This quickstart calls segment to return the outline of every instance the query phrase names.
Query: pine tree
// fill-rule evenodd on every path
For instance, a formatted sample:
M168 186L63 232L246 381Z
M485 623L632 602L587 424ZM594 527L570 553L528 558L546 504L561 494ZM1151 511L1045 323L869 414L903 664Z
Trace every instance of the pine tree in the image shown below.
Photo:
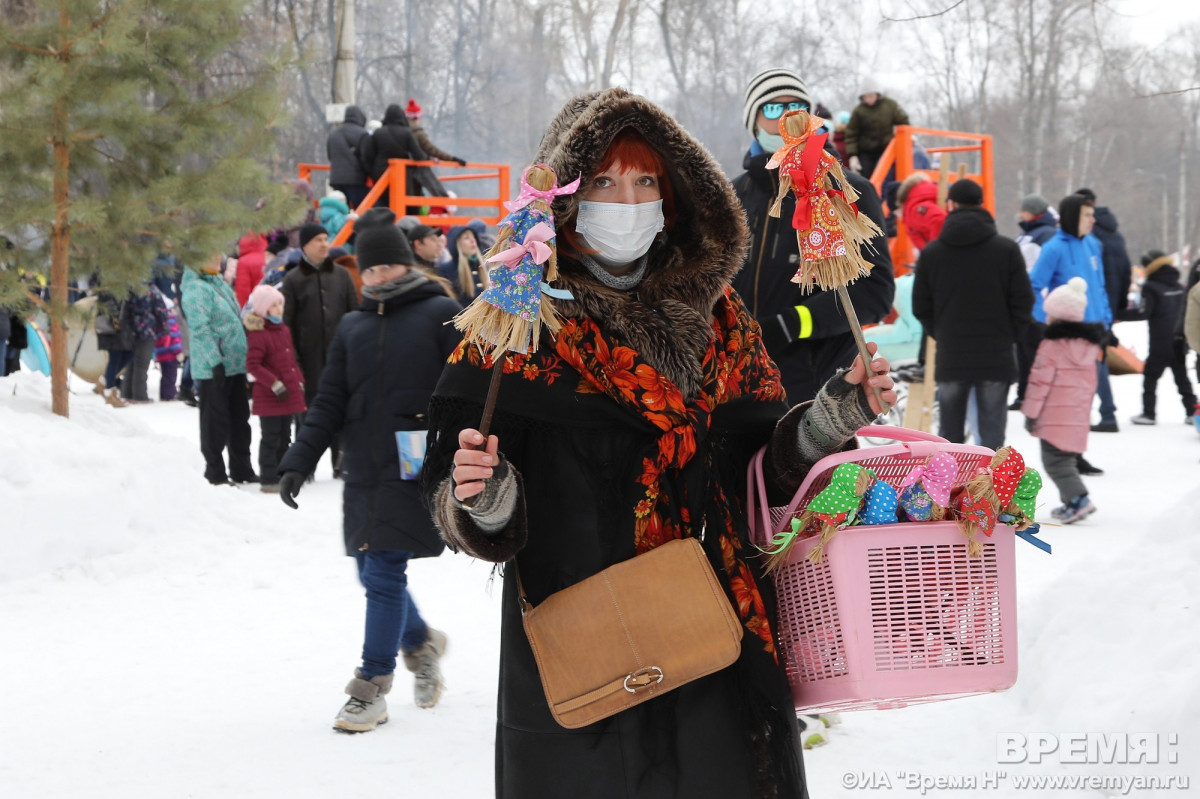
M97 275L103 288L119 296L149 278L154 255L167 247L186 264L199 267L249 228L266 231L293 221L303 213L298 196L268 174L275 127L282 122L284 55L258 43L254 60L235 57L249 9L247 0L7 0L0 7L0 233L18 246L3 255L11 267L0 273L0 306L36 305L50 318L53 412L68 415L67 350L63 324L71 312L67 297L73 280ZM36 282L49 284L49 301L37 297Z

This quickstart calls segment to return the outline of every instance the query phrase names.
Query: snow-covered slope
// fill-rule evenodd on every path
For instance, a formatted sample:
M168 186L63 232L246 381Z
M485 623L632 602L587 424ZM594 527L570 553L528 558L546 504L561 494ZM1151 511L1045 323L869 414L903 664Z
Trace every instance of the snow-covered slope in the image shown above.
M329 729L360 649L364 600L341 544L341 490L326 464L299 496L299 512L254 490L209 486L202 477L196 410L175 402L111 410L83 384L75 384L69 421L50 415L48 380L26 373L0 380L0 747L0 797L160 799L164 797L328 797L340 795L405 795L470 799L491 796L499 595L489 565L453 555L413 563L409 583L427 621L448 632L447 690L435 710L413 707L402 678L391 698L391 723L368 735L342 736ZM1159 388L1159 426L1139 429L1124 422L1140 409L1141 377L1114 378L1123 432L1092 436L1088 457L1108 474L1086 480L1099 511L1080 525L1042 530L1055 549L1052 557L1018 542L1021 677L1010 692L891 711L845 714L829 745L806 755L812 797L921 796L937 796L1111 796L1123 789L1021 787L1019 777L1191 776L1189 790L1128 788L1126 795L1183 797L1200 789L1200 703L1197 699L1200 590L1200 436L1185 426L1169 378ZM1051 734L1064 744L1071 733L1160 735L1160 763L1074 765L1060 750L1035 763L1001 763L1001 736ZM1037 467L1037 445L1010 414L1010 440ZM1144 326L1121 325L1122 338L1144 353ZM938 780L976 779L977 789L937 788ZM1050 484L1041 497L1044 518L1058 500Z

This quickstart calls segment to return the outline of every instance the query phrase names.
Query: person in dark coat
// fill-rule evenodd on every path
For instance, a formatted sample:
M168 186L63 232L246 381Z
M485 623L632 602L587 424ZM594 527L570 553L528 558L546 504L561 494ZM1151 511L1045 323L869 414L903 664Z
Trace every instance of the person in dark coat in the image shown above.
M733 285L761 326L764 344L780 370L789 401L794 404L813 399L821 386L839 369L848 365L857 351L847 318L833 290L805 293L791 280L798 268L799 244L791 222L795 206L794 194L786 194L779 218L768 215L778 189L778 171L765 169L769 157L783 142L778 133L778 116L769 120L763 110L767 104L812 103L802 79L783 68L760 72L748 85L742 118L753 141L743 161L744 173L733 180L734 191L748 219L750 248L743 269L734 277ZM892 265L886 238L880 235L862 253L872 265L870 274L847 287L861 324L879 323L890 312L895 291ZM882 230L884 226L881 202L871 183L859 175L847 171L848 182L861 195L857 206Z
M845 131L845 142L848 167L868 178L872 175L883 152L894 137L894 126L910 124L907 112L893 99L885 96L872 84L867 84L859 98L859 103L853 110Z
M880 411L861 384L869 375L861 362L830 380L813 403L788 410L782 385L746 307L729 283L743 264L747 228L731 186L711 154L667 113L644 98L616 88L572 98L552 122L532 163L547 163L564 182L583 175L578 193L554 200L559 276L554 285L573 298L554 302L565 325L554 338L544 329L536 352L506 355L489 439L477 430L493 367L475 345L465 341L451 356L430 405L430 445L422 472L423 489L446 543L474 557L509 565L504 571L496 760L496 799L722 797L726 799L796 799L807 796L794 705L774 643L771 586L747 537L746 469L755 452L767 445L771 486L790 496L814 461L844 446ZM522 622L515 569L532 604L667 541L701 535L705 551L744 630L740 659L729 667L585 727L565 730L552 717ZM895 402L885 359L874 359L870 381Z
M1096 205L1094 210L1095 220L1092 233L1102 244L1102 258L1105 276L1105 288L1113 318L1116 319L1129 305L1128 297L1132 278L1132 263L1127 251L1125 238L1118 228L1118 220L1109 207ZM1076 191L1077 194L1096 202L1096 195L1091 189L1083 188Z
M260 419L259 471L262 493L278 492L278 467L291 442L292 418L306 410L303 376L297 363L290 330L283 322L285 299L279 290L267 284L260 284L251 293L242 320L247 332L247 372L255 379L252 388L252 413Z
M127 297L120 300L108 292L101 292L97 295L96 310L97 318L103 317L110 321L109 325L97 328L97 346L99 350L107 352L108 356L105 374L95 385L95 392L104 397L106 403L114 407L123 407L127 404L121 396L119 377L133 360L134 338L131 309Z
M369 191L366 185L368 162L366 149L371 137L365 128L367 117L358 105L348 105L345 110L343 123L330 131L326 143L327 155L330 166L328 179L330 187L343 193L351 210L355 209L365 198Z
M936 369L940 415L939 435L954 443L963 443L968 400L973 389L976 394L979 412L979 444L996 450L1005 444L1009 386L1017 377L1013 346L1023 337L1032 317L1033 292L1020 249L1015 242L998 234L993 217L983 206L983 188L969 179L960 179L951 185L947 199L948 213L940 236L920 252L913 289L913 311L927 333L937 342Z
M320 386L296 440L281 462L280 498L292 508L305 478L337 435L342 438L344 457L344 540L347 554L355 558L367 598L366 629L361 665L345 690L350 697L334 721L335 729L362 733L388 720L385 696L392 686L398 650L402 651L406 668L415 674L414 696L417 706L428 708L436 703L443 687L438 663L447 643L447 635L426 625L407 590L406 567L410 559L440 555L444 546L423 503L415 479L403 476L399 439L416 437L424 443L429 401L445 360L462 338L450 321L462 309L439 284L412 267L414 259L404 235L392 224L361 229L356 252L364 280L362 309L346 315L339 323Z
M417 143L430 158L441 161L456 163L460 166L466 166L466 160L451 154L436 146L421 124L422 109L412 97L405 109L405 114ZM431 196L444 197L450 195L430 167L414 167L417 182Z
M1018 224L1022 232L1014 239L1021 250L1026 266L1026 271L1031 272L1037 261L1042 248L1058 232L1058 222L1044 197L1036 194L1030 194L1023 198L1018 213ZM1045 324L1033 318L1023 338L1017 345L1018 375L1017 395L1009 410L1021 410L1030 371L1045 330Z
M424 161L430 158L419 144L409 125L401 105L391 104L387 108L380 128L375 131L364 145L366 155L364 159L369 176L377 182L387 169L389 159L406 159ZM415 169L407 169L407 195L420 195L420 184ZM380 206L390 206L390 188L384 191L376 204ZM415 214L418 210L410 207L408 213Z
M1173 375L1189 423L1196 407L1196 395L1186 368L1187 343L1184 334L1184 317L1186 308L1187 290L1182 284L1179 269L1173 264L1174 258L1158 250L1151 250L1142 257L1141 261L1144 271L1141 302L1139 308L1122 310L1121 320L1146 320L1149 327L1149 348L1143 371L1143 413L1132 418L1133 424L1146 425L1156 424L1156 385L1168 367Z
M311 407L334 335L342 316L358 307L357 294L353 279L345 269L329 260L329 237L324 228L315 222L303 226L300 231L301 257L298 266L288 271L278 287L285 298L284 322L290 328L298 361L304 377L306 403ZM340 476L339 447L336 440L332 447L335 477Z

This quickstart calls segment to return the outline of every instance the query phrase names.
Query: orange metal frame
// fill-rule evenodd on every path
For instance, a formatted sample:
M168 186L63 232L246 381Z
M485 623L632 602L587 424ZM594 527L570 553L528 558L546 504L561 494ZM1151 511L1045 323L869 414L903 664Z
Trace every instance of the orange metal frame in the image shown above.
M995 216L993 145L991 135L903 126L896 126L894 137L883 153L870 179L875 188L881 195L884 181L890 169L895 165L895 180L902 181L916 172L923 172L935 182L940 181L940 171L935 169L917 170L913 164L913 136L918 134L953 140L966 140L968 144L926 147L928 154L980 153L981 172L963 175L981 184L984 194L984 206ZM907 273L916 260L913 245L901 218L897 225L898 233L891 245L891 253L896 277ZM953 166L950 171L951 182L959 177Z
M510 166L506 164L469 163L463 168L452 162L417 161L405 159L390 159L388 168L373 186L366 197L354 211L358 215L375 206L383 192L391 186L407 187L407 171L409 167L435 166L458 169L485 170L466 174L439 174L438 178L441 182L475 180L498 180L497 195L487 197L436 197L389 192L389 206L399 218L406 215L405 208L416 206L460 206L490 208L495 213L468 215L419 215L420 222L433 226L445 226L464 225L472 219L478 218L490 225L499 224L506 212L503 205L510 197ZM329 165L302 163L298 165L299 178L311 181L312 172L329 170ZM334 246L344 243L353 232L354 220L349 220L330 242Z

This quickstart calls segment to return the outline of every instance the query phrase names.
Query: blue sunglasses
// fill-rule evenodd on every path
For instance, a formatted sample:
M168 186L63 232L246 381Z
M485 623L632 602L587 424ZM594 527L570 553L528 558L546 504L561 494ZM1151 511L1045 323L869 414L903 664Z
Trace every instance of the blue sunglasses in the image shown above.
M767 120L775 120L780 118L785 111L808 111L810 108L809 104L801 101L795 101L786 103L766 103L761 106L761 110Z

